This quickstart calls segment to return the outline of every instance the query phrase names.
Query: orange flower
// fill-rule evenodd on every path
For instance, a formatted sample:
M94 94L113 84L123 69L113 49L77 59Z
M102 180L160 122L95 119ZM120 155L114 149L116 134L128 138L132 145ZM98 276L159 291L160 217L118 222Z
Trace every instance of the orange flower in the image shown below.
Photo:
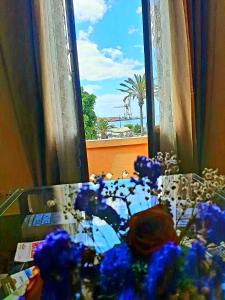
M43 284L43 282L40 275L39 269L36 266L33 270L33 274L28 284L25 295L25 300L39 300L41 299L41 295Z
M155 251L161 248L165 244L171 241L177 244L178 240L171 215L166 212L165 208L161 205L158 205L151 208L141 212L137 213L130 218L127 224L129 228L129 231L127 237L127 242L129 246L136 254L147 258Z

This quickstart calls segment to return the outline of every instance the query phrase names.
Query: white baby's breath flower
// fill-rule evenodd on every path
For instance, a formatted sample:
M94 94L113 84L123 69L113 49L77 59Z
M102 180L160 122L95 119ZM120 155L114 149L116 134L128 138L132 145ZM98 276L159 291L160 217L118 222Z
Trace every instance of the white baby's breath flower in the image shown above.
M96 179L96 175L95 174L91 174L93 175L90 175L89 179L91 180L89 181L94 181Z
M122 172L122 178L124 179L128 177L129 174L126 170Z
M47 206L50 208L54 207L56 204L55 200L48 200L47 202Z
M113 176L113 174L111 173L107 173L105 177L107 178L105 179L111 180Z
M206 198L207 200L211 199L212 195L209 193L206 194Z

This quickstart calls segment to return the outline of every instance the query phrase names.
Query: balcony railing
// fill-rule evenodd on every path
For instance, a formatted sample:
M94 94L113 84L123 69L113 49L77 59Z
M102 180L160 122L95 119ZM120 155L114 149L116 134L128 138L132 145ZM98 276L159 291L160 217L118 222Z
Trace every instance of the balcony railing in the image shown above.
M89 167L89 175L93 174L97 175L109 173L113 174L113 178L122 178L127 172L129 177L133 175L133 163L137 156L138 155L143 155L148 156L148 140L146 135L141 137L119 138L112 139L92 140L86 141L88 161Z

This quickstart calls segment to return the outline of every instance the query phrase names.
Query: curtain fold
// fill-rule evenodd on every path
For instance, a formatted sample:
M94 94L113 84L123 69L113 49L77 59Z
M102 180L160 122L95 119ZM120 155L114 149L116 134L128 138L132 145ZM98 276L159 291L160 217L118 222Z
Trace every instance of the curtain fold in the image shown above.
M225 173L225 144L224 140L225 134L225 91L224 87L225 69L225 29L225 4L224 0L214 0L216 1L202 0L197 1L191 0L168 0L169 24L171 53L171 105L173 113L173 118L176 135L177 152L179 157L182 162L181 167L181 171L186 172L190 171L200 172L205 167L219 168L221 173Z
M208 7L207 6L208 15L207 17L208 21L207 38L206 69L207 69L205 81L206 80L205 89L204 136L202 158L202 166L218 168L221 173L225 174L225 95L225 88L224 84L225 76L225 0L217 0L215 1L207 1Z
M171 75L172 77L171 58L170 33L169 23L168 0L160 1L151 0L151 13L152 33L153 55L153 68L155 72L154 76L155 78L155 83L157 86L157 92L155 95L155 97L159 103L160 125L160 151L164 152L173 150L171 151L177 152L176 140L176 136L173 119L174 119L171 98L172 97L171 90Z
M11 157L12 164L8 164L5 170L6 176L13 168L15 173L21 174L21 178L16 179L4 178L12 186L42 185L62 183L77 182L85 180L81 168L87 170L87 160L83 159L85 151L84 137L80 133L80 128L84 125L79 123L76 108L76 98L74 93L69 60L69 48L64 0L9 0L1 0L0 5L0 40L1 94L0 111L6 111L5 105L7 102L7 109L10 113L6 116L1 116L3 127L0 131L0 140L3 140L4 125L13 124L8 132L13 135L6 138L15 140L13 145L20 155L16 155L9 149L8 153ZM0 150L0 156L8 156L6 147ZM6 145L10 147L10 141Z
M189 26L187 12L187 5L186 1L175 0L168 2L169 6L170 29L171 37L171 66L172 72L171 79L172 101L174 116L174 125L176 133L177 149L178 156L181 161L181 172L192 172L198 170L197 151L197 144L195 116L195 101L193 85L191 51Z
M225 69L225 43L223 42L225 39L225 3L223 0L209 1L201 0L197 1L189 0L183 0L178 3L174 1L175 5L170 10L171 14L176 12L181 14L178 6L183 5L184 18L176 25L181 28L182 21L186 23L186 29L182 31L184 36L187 36L188 42L190 67L192 72L191 85L193 89L193 101L188 101L193 108L192 113L193 127L195 132L196 140L194 156L197 163L196 170L200 172L205 167L218 168L221 173L225 173L225 164L224 160L225 152L225 91L224 87ZM182 42L176 46L175 51L177 56L182 57L183 53ZM177 33L176 29L173 27L172 32ZM183 64L181 61L179 68L183 68Z
M81 135L81 125L78 121L79 118L76 103L74 103L75 94L73 88L70 54L66 17L65 0L48 0L46 1L34 0L34 5L35 23L37 26L37 38L41 69L41 80L43 99L46 140L46 164L51 167L46 173L48 182L52 182L52 176L57 173L56 167L58 167L60 182L82 181L82 168L86 169L86 162L81 161L82 151L85 151L84 136Z
M0 80L1 84L1 94L0 108L2 124L1 129L4 133L7 129L6 144L8 149L0 148L1 156L9 161L8 165L4 167L5 175L3 180L7 186L9 185L16 186L21 184L26 185L31 184L45 184L43 168L44 162L43 149L42 145L44 140L43 131L42 104L39 97L39 93L36 80L36 73L33 43L32 22L30 11L30 2L26 0L11 1L3 0L0 3L0 39L1 61L1 76ZM11 173L11 168L16 174L17 172L22 176L14 179L6 176ZM20 152L20 156L13 154L10 148L11 144ZM8 131L7 128L10 124L14 124L12 131ZM3 143L3 137L1 134L0 139ZM5 116L6 108L9 114Z

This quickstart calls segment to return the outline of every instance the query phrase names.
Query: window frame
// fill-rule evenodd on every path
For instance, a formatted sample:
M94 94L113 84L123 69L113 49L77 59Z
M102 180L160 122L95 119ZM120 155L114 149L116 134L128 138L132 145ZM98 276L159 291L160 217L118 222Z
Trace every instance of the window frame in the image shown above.
M156 134L155 119L154 96L153 68L152 57L152 38L151 25L150 4L150 0L141 0L142 12L143 36L145 68L146 86L146 104L147 120L148 142L148 153L149 157L155 156L157 152ZM83 148L81 160L84 164L82 166L82 175L83 181L88 181L88 165L84 126L82 108L81 88L80 84L79 67L78 59L76 38L75 21L73 0L65 0L67 19L68 32L70 47L71 54L72 76L75 99L76 103L74 104L78 107L79 113L79 122L83 143Z
M83 115L82 107L81 88L80 84L79 65L78 61L77 42L76 35L75 20L73 0L65 0L66 16L68 35L68 39L70 52L71 74L73 84L74 100L74 105L76 106L78 113L78 124L80 132L80 139L82 144L80 146L81 149L80 154L80 170L82 182L88 182L89 180L88 161L87 156L87 152L85 139L85 135Z
M148 137L148 149L149 157L154 157L157 152L156 136L155 117L155 113L154 90L153 70L152 55L152 40L151 23L150 4L150 0L142 0L142 18L143 22L144 54L145 66L146 100L147 121Z

